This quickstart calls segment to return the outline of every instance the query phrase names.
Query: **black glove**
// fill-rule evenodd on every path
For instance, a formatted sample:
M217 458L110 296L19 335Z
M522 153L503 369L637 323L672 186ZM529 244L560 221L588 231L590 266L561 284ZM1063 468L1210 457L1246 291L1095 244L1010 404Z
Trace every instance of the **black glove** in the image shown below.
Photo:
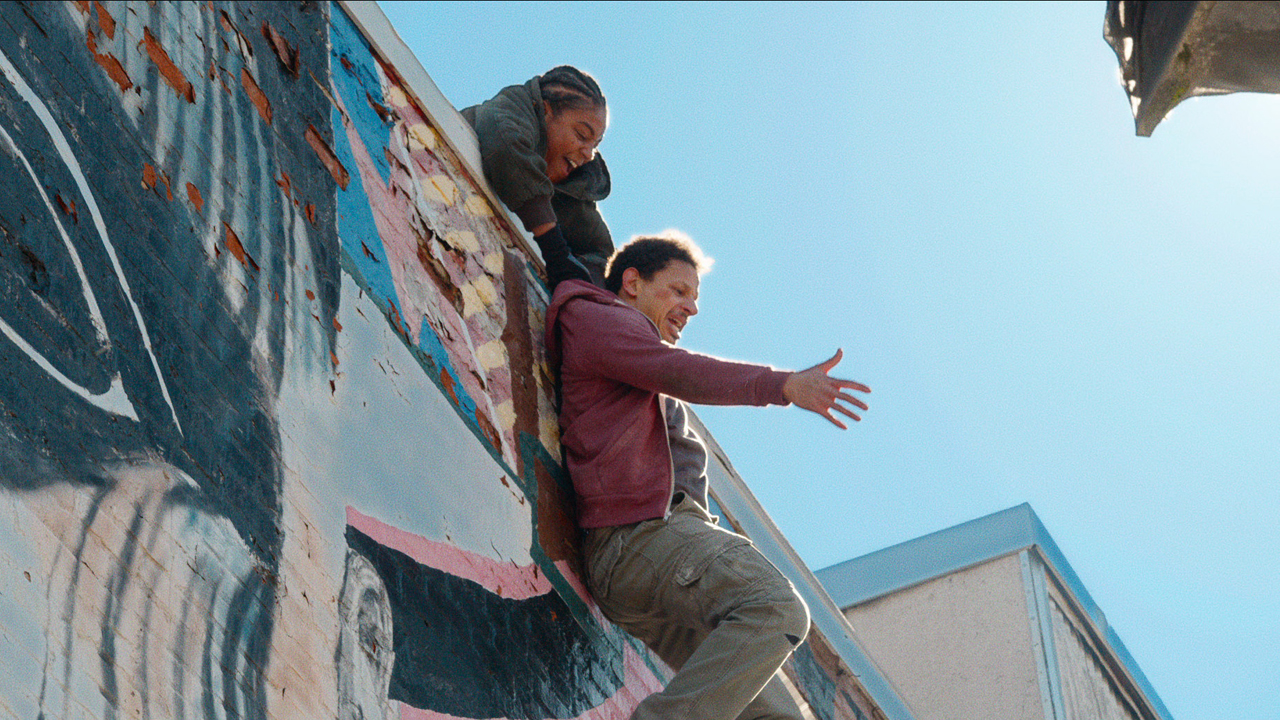
M553 294L559 282L574 279L591 282L590 274L581 262L571 254L559 226L557 225L542 234L533 238L538 245L546 267L548 289Z

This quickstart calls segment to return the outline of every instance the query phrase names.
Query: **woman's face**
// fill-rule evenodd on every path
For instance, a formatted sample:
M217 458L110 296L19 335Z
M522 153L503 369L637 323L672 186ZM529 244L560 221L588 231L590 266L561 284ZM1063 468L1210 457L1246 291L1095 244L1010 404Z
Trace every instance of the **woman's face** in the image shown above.
M565 108L558 113L553 113L549 104L544 102L545 121L547 138L547 150L545 156L548 177L554 184L563 181L576 168L592 160L595 155L595 149L601 141L607 122L607 113L604 107L588 108Z

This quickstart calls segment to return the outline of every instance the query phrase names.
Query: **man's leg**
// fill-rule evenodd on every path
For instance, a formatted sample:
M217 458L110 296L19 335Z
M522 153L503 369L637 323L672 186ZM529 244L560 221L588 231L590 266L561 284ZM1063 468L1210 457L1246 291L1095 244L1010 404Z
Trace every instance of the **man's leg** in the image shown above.
M605 542L588 542L589 580L605 615L645 642L677 672L665 689L644 700L632 715L633 720L684 718L691 720L733 720L751 703L808 631L808 610L788 580L745 539L712 525L709 516L690 499L680 504L667 520L653 520L611 533Z
M781 678L780 669L769 681L752 702L738 715L737 720L805 720L803 715Z

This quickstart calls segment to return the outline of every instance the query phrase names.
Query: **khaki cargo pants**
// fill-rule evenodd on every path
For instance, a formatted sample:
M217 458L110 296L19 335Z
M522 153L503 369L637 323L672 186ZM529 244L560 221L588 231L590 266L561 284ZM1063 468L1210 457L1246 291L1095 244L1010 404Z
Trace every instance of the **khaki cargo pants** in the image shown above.
M674 505L669 518L586 531L585 556L589 587L605 616L641 640L677 672L665 689L646 698L634 711L631 720L801 720L801 714L780 680L779 667L809 631L809 610L790 582L745 538L716 526L711 515L686 496Z

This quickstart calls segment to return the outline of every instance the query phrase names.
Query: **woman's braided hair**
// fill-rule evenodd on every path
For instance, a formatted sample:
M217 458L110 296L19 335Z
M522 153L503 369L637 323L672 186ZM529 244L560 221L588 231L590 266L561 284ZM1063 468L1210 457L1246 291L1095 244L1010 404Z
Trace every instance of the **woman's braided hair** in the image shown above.
M554 68L539 77L542 98L550 106L552 114L558 114L565 109L591 109L607 107L605 98L596 80L587 73L572 66L563 65Z

